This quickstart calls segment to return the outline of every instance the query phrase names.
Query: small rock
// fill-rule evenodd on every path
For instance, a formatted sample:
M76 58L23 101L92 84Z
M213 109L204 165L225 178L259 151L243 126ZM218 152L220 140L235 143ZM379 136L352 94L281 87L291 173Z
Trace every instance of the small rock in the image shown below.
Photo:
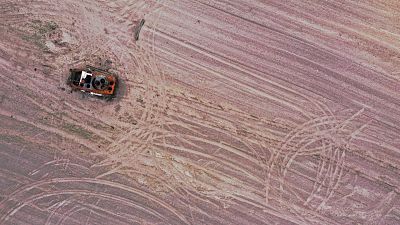
M46 48L47 46L48 51L52 52L56 52L57 50L56 45L51 41L46 41L45 44Z

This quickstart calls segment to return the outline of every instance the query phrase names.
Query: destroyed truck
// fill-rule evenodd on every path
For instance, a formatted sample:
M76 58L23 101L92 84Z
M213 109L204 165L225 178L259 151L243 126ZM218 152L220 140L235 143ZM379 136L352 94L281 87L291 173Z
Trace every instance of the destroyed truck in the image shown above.
M106 99L110 99L114 97L117 83L117 77L113 74L103 70L91 66L87 66L82 69L70 69L70 75L67 82L72 88L72 90L78 90L91 95L101 97Z

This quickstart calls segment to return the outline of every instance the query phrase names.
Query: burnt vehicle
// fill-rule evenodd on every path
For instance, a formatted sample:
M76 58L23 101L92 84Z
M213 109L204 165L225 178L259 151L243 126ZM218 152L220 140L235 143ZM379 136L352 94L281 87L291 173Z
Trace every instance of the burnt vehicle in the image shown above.
M102 97L107 99L111 99L115 96L115 92L117 85L117 79L116 75L106 71L90 66L86 66L85 68L77 69L70 69L70 75L67 82L72 88L72 90L78 90L91 95L96 96Z

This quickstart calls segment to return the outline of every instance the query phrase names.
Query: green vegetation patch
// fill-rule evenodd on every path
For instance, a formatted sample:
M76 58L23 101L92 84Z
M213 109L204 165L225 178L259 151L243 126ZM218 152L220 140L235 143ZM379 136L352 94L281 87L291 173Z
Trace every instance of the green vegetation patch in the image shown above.
M53 21L49 21L33 20L32 22L27 25L27 27L29 31L23 32L21 38L26 41L30 42L37 46L41 49L45 51L49 51L45 43L46 41L46 37L53 32L54 32L60 27Z
M45 35L49 33L54 31L60 27L53 21L48 21L44 22L39 20L33 20L31 26L35 32L36 33L41 35Z
M64 123L66 124L63 124L62 128L67 131L78 135L84 137L86 139L91 139L93 136L93 134L89 131L77 125L72 124L68 123Z
M14 135L0 134L0 140L5 143L12 143L16 144L14 143L24 144L28 143L25 139L19 136Z

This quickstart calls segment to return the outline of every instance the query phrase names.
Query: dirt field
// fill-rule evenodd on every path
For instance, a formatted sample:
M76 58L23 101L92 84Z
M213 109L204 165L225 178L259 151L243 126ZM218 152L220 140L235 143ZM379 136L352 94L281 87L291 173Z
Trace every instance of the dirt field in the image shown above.
M400 0L279 1L194 0L108 0L0 0L0 166L0 224L263 224L400 224ZM106 101L72 92L66 84L69 69L88 64L116 73L121 81L116 100ZM137 42L134 38L135 28L142 17L146 20Z

